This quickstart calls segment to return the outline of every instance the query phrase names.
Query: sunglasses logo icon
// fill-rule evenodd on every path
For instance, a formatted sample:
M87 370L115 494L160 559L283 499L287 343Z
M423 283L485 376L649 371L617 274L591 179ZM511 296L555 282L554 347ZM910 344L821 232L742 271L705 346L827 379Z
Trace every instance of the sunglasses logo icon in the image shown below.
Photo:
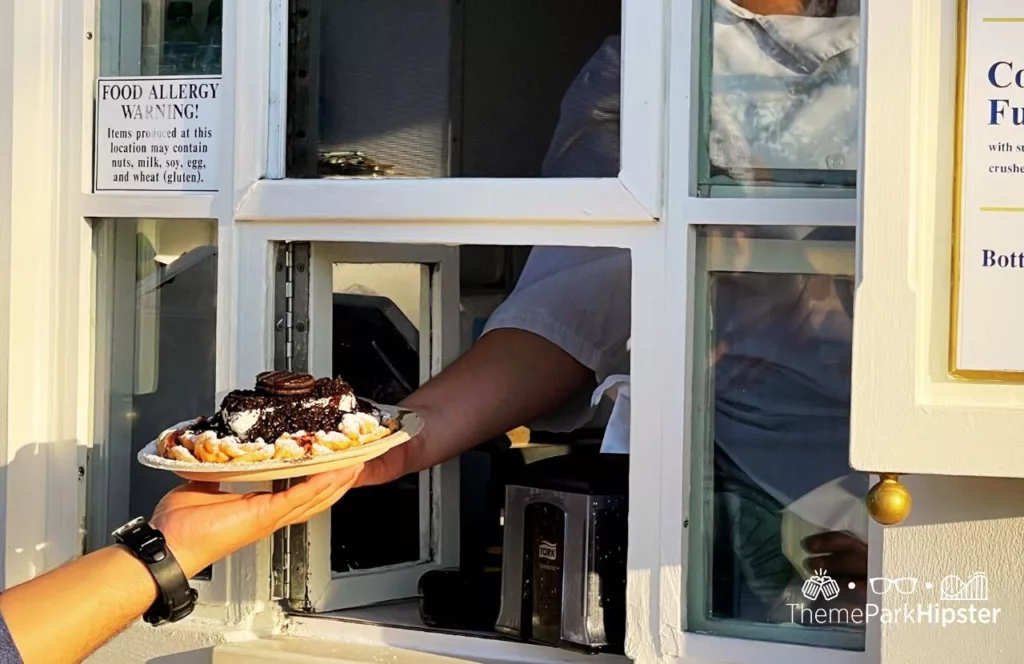
M916 589L918 580L915 578L907 577L892 579L884 577L875 577L868 580L870 587L873 593L880 595L884 595L891 591L901 594L906 595L912 594Z

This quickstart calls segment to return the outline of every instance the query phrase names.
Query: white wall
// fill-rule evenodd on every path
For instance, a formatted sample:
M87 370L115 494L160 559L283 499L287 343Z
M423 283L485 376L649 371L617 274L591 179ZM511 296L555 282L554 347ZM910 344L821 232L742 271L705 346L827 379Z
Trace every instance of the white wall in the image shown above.
M154 628L138 622L113 640L86 661L91 664L211 664L212 647L228 640L228 636L211 624L204 631L201 624L191 624L185 627L173 625Z
M1015 664L1024 660L1024 565L1024 480L923 476L905 478L905 485L911 489L914 502L912 514L904 524L884 530L882 573L889 578L908 576L920 579L917 593L908 600L926 602L936 593L921 589L921 584L930 579L937 584L946 575L957 574L963 577L977 571L986 573L989 581L989 602L981 604L1002 610L995 625L956 625L952 626L900 625L883 626L881 664ZM886 607L897 607L903 600L887 596Z

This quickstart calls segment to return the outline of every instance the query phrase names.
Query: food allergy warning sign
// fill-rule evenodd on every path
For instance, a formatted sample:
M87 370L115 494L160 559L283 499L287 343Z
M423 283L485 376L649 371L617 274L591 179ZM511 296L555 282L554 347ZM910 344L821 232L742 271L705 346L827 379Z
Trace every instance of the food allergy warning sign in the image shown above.
M1018 0L961 0L959 102L955 220L951 353L952 373L967 377L1024 380L1024 48L1024 4Z
M221 142L221 77L146 77L142 78L101 78L97 83L95 142L95 191L171 191L214 192L218 190L219 155Z

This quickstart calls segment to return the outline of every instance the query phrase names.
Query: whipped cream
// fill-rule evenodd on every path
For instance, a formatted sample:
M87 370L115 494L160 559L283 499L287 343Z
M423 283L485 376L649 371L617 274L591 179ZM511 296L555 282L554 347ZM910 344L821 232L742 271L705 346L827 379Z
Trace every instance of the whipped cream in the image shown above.
M266 413L272 412L275 408L269 408L265 409L243 410L231 413L221 410L221 416L224 421L235 434L240 438L245 439L248 432L259 420L260 416Z

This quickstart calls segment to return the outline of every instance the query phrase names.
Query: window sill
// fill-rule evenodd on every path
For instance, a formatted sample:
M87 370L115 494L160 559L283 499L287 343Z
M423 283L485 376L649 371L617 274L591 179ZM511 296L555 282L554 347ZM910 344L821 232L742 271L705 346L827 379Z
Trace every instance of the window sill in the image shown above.
M695 660L701 662L729 662L740 664L877 664L878 656L872 657L870 651L853 651L726 637L688 632L683 635L681 652L676 660L682 662Z
M380 662L386 658L399 664L411 663L436 664L539 664L544 663L585 664L626 664L627 658L611 655L588 655L508 640L495 635L491 637L430 631L407 627L393 627L335 615L292 617L285 629L289 637L268 640L263 643L282 643L283 652L291 652L315 654L313 650L304 651L305 644L327 644L332 657L345 656L354 657L353 662ZM259 661L252 659L230 659L222 661L214 657L213 664L228 664ZM283 661L273 657L278 651L267 648L267 661ZM314 658L293 660L313 664L321 661ZM258 643L252 646L258 651Z
M388 645L375 645L355 643L334 643L289 637L283 637L236 644L227 644L213 648L211 664L261 664L265 662L292 664L357 664L386 661L399 664L513 664L508 660L486 659L461 659L398 648Z

